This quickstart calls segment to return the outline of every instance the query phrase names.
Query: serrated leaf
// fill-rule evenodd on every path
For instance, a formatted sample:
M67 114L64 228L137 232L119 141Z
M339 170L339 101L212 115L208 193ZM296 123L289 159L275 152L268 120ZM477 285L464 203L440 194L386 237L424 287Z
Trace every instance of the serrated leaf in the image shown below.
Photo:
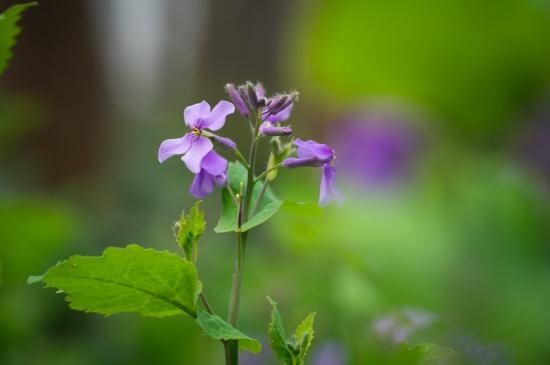
M20 19L23 12L30 7L38 4L35 2L29 2L31 3L17 4L10 7L0 15L0 75L2 75L6 68L9 60L11 57L11 49L14 45L16 41L16 36L20 33L21 29L17 24Z
M303 364L308 351L311 346L314 336L314 331L313 327L314 323L314 320L316 313L314 312L308 315L298 326L294 334L296 343L298 345L299 351L298 360L297 364Z
M28 283L43 282L49 287L57 288L58 292L66 294L66 299L72 309L102 314L107 316L118 313L133 312L146 316L159 318L186 313L192 317L196 317L196 300L202 289L195 266L172 253L143 248L137 245L130 245L124 248L108 247L101 256L73 256L49 269L45 274L39 277L29 277Z
M209 337L215 340L237 340L239 344L240 349L254 353L260 352L262 347L261 343L257 340L250 337L244 334L232 326L217 315L213 315L203 310L199 310L196 320L198 324Z
M233 162L229 164L228 173L228 183L222 192L222 212L217 225L214 230L218 233L237 231L237 217L238 207L231 194L228 190L230 188L234 195L240 192L240 187L241 181L244 185L243 190L246 191L247 177L247 170L243 165L238 162ZM257 205L256 212L241 226L241 231L246 231L254 227L263 223L276 213L282 207L282 202L277 199L269 187L265 191L263 197L258 205L257 200L263 188L264 182L259 181L255 183L252 194L252 200L249 208L254 209Z
M271 316L271 321L268 328L268 333L270 340L270 344L278 359L283 365L293 365L293 356L287 345L286 338L282 321L278 308L277 303L273 301L270 297L267 298L270 303L272 307Z
M205 230L206 226L206 222L204 218L204 211L201 210L199 206L202 201L197 201L189 211L187 215L183 211L180 218L180 219L176 225L176 239L183 252L186 259L193 262L196 262L198 251L198 242Z

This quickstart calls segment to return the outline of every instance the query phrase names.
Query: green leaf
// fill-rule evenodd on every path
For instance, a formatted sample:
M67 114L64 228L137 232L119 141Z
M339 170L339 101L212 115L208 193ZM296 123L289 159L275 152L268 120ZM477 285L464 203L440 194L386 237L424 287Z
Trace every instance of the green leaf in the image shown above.
M267 298L270 303L272 307L271 317L271 321L268 328L268 334L270 339L270 343L271 347L275 353L280 362L285 365L293 365L293 356L288 347L284 330L281 317L279 313L277 303L273 301L270 297Z
M108 247L101 256L73 256L51 268L41 277L29 277L28 283L43 282L49 287L56 287L59 293L65 293L71 309L102 314L107 316L118 313L135 312L145 316L160 318L185 313L192 317L196 317L196 300L202 289L194 264L184 260L172 253L147 249L137 245L130 245L124 248Z
M222 192L222 211L220 219L214 230L219 233L237 231L237 219L238 207L232 196L231 192L235 195L240 192L240 187L241 181L244 185L242 190L246 192L247 176L247 170L243 165L238 162L233 162L229 164L228 173L228 185ZM263 223L273 216L282 207L282 202L276 198L269 187L267 187L261 201L257 204L258 199L264 186L264 182L257 181L254 185L250 207L251 211L257 206L256 212L242 225L241 231L247 231L254 227Z
M294 334L291 338L286 338L281 317L278 310L277 303L268 297L268 299L272 307L271 317L271 321L268 328L268 332L270 339L270 344L282 365L303 365L308 351L312 343L314 335L313 325L314 323L315 313L309 314L298 326Z
M204 218L204 212L199 207L201 201L197 201L189 211L187 215L183 211L179 220L175 226L176 240L183 251L186 259L195 263L198 255L198 242L205 230L206 226L206 222Z
M22 13L29 7L37 5L36 1L28 3L13 5L0 15L0 76L4 72L8 64L8 62L11 57L11 49L14 45L16 41L16 36L21 32L21 28L17 26L17 23L21 17Z
M300 323L295 332L294 337L299 349L299 353L298 357L299 361L298 364L303 364L308 351L311 346L313 339L314 335L314 331L313 326L316 312L311 313Z
M238 340L240 349L255 353L261 352L262 344L257 340L250 337L244 334L232 326L217 315L213 315L203 310L199 309L196 321L199 325L209 337L215 340Z
M397 349L390 363L392 365L436 365L440 364L457 365L465 365L466 363L464 359L456 352L450 348L428 343L410 346L406 343L402 343Z

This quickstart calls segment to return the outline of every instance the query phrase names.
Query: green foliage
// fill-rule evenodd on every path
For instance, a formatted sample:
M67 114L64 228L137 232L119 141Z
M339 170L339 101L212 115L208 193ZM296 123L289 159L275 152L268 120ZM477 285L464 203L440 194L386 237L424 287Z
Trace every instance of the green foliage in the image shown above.
M260 352L262 347L259 341L244 334L232 326L217 315L213 315L203 310L199 310L196 321L199 325L209 337L215 340L221 340L225 341L232 340L238 340L240 349L256 353Z
M54 266L41 276L28 278L29 284L41 281L48 287L56 287L60 293L64 293L72 309L102 314L107 316L118 313L135 312L145 316L160 318L184 313L196 318L196 300L202 288L194 265L169 252L143 248L137 245L130 245L124 248L108 247L101 256L74 256Z
M189 211L187 215L183 211L179 221L176 223L175 228L176 241L184 253L186 259L192 262L196 262L198 254L198 242L204 232L206 227L205 214L199 207L201 201L197 201Z
M466 363L458 353L451 349L446 347L442 347L434 344L422 344L411 347L404 342L396 351L395 355L389 365L437 365L441 364L452 365L465 365Z
M14 45L16 41L16 36L21 32L21 28L17 26L17 23L21 17L22 13L29 7L37 5L36 1L28 3L13 5L0 15L0 75L2 75L6 68L11 55L11 49Z
M233 162L229 164L228 173L228 185L222 192L222 211L220 219L214 230L219 233L237 231L237 219L238 207L232 196L240 192L240 183L244 184L243 189L245 192L247 181L247 170L243 165L238 162ZM252 200L250 206L252 210L257 206L256 210L242 226L240 230L246 231L265 222L275 214L282 206L282 202L276 198L268 186L261 200L257 205L258 198L263 188L264 183L259 181L254 184L252 195ZM231 189L232 193L227 189Z
M321 2L313 15L309 10L297 25L295 50L300 62L288 64L296 69L297 76L307 78L304 83L319 95L325 95L332 103L338 97L347 104L351 97L361 103L368 96L393 96L398 100L425 108L450 124L452 128L474 138L483 138L494 143L495 135L510 132L506 128L524 116L525 108L542 95L550 79L550 17L548 2L512 0L503 2L498 0L484 1L482 10L477 1L405 1L328 0Z
M314 334L313 324L314 324L315 313L310 313L298 326L295 332L290 338L286 338L283 325L282 320L277 307L277 303L268 297L269 301L272 306L271 321L269 325L268 332L271 346L281 364L286 365L303 365L308 351L311 346Z

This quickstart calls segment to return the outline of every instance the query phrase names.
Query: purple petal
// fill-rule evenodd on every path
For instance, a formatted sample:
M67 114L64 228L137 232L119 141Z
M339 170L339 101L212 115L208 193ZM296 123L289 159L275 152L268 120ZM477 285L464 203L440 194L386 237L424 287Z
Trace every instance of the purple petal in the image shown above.
M304 141L300 139L295 139L294 144L297 148L297 154L299 158L303 158L314 157L322 161L328 162L333 159L334 153L331 147L325 144L321 144L316 142L312 140Z
M196 174L200 172L200 166L201 162L205 155L213 149L213 145L211 141L207 138L202 136L194 136L194 137L191 143L191 146L186 154L182 158L188 169L192 172Z
M299 158L289 157L291 158L286 158L282 163L283 166L287 168L306 167L319 167L325 164L325 162L321 161L314 157Z
M162 163L169 158L175 155L179 155L184 154L188 151L191 146L191 142L193 135L189 133L183 137L175 139L168 139L162 142L159 148L158 155L158 159L160 163Z
M205 197L214 191L215 183L214 177L206 172L205 170L201 170L200 173L196 174L190 187L189 191L196 199L201 199Z
M201 168L210 174L214 176L222 175L226 172L228 163L226 159L223 158L213 150L209 151L204 157L201 162Z
M338 202L342 200L341 194L338 190L335 185L335 173L336 171L334 167L328 164L325 164L322 169L323 170L321 179L320 190L319 205L326 205L334 200Z
M288 126L276 126L269 122L263 122L260 126L259 130L262 135L269 136L288 136L288 135L292 134L292 129Z
M188 127L193 128L197 127L198 129L201 120L209 115L211 110L210 105L206 101L202 101L202 102L189 106L184 109L184 119L185 123Z
M289 106L275 114L271 114L263 120L268 121L274 123L281 122L286 120L289 119L293 108L293 104L290 104Z
M223 174L218 175L214 177L216 184L217 184L221 186L225 185L227 181L227 176L224 172Z
M222 100L214 107L210 113L202 118L198 123L197 127L201 129L209 129L213 131L216 131L220 129L224 126L226 117L234 112L235 108L233 104L227 101Z

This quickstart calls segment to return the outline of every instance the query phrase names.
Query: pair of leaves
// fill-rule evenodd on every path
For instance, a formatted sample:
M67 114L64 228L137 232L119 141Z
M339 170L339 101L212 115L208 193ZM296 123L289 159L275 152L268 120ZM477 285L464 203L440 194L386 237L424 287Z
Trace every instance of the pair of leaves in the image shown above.
M286 337L281 317L278 310L277 303L268 297L269 302L272 306L271 321L268 330L271 346L282 365L303 365L308 351L311 345L314 335L313 323L314 325L315 312L309 314L298 326L293 335L288 338Z
M107 316L115 314L132 312L151 317L160 318L177 315L186 314L193 318L208 336L216 340L237 340L241 349L256 352L260 351L261 343L245 335L217 316L208 314L197 307L197 300L203 288L194 264L172 253L145 248L133 244L123 248L110 247L106 249L101 256L73 256L49 269L45 274L28 278L29 283L43 282L48 287L56 287L59 293L64 293L71 309L100 314Z
M23 12L30 7L38 4L35 2L13 5L0 15L0 76L4 72L8 64L8 62L11 57L11 49L16 41L16 36L20 33L21 29L17 24L20 19Z
M196 262L198 254L198 243L204 232L206 227L206 222L204 218L204 211L201 210L199 206L201 201L197 201L189 211L189 213L182 212L181 216L174 228L176 240L183 252L186 259L192 262Z
M246 168L239 162L230 162L228 169L228 183L222 192L222 211L220 219L214 230L218 233L237 231L237 226L238 206L232 197L240 193L242 182L243 186L243 191L246 191L248 172ZM264 182L259 181L254 184L252 194L252 198L250 206L251 211L248 220L241 226L241 231L247 231L254 227L263 223L273 216L281 208L282 202L273 193L269 187L266 188L262 198L258 204L258 199L264 189Z

